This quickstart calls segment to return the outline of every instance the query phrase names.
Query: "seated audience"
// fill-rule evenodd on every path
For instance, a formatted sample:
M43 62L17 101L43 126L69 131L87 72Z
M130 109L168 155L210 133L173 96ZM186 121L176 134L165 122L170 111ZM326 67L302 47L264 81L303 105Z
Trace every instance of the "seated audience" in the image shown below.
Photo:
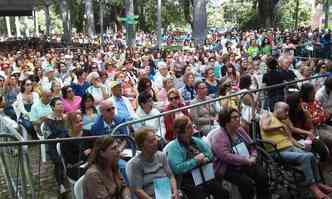
M91 130L92 125L95 123L98 117L98 113L96 108L94 104L94 100L93 96L89 93L85 93L82 97L82 99L80 105L80 109L82 113L83 127L83 129L90 130Z
M292 136L292 134L288 126L283 123L282 121L288 118L288 114L289 107L286 103L282 102L277 102L274 107L273 113L263 113L260 123L261 123L261 127L262 139L274 142L278 150L280 155L283 160L290 164L300 165L302 169L305 178L304 185L305 183L308 187L314 194L316 198L328 198L328 194L332 192L332 187L325 185L321 182L321 178L317 164L314 156L311 152L307 152L301 149L299 145Z
M208 104L190 109L190 113L192 117L193 121L193 122L197 128L203 135L207 135L212 129L216 128L216 122L217 112L219 111L220 107L215 103L210 103L212 104ZM208 96L208 92L206 83L201 81L197 81L195 85L195 89L197 94L196 98L192 101L192 105L193 104L212 99Z
M83 175L86 170L87 169L81 166L86 162L91 151L93 145L93 141L75 141L71 142L65 142L61 144L61 150L64 160L66 167L66 173L68 177L75 181L79 179ZM67 114L67 123L68 133L65 138L76 138L86 136L90 136L90 132L86 130L83 130L82 115L80 112L71 112Z
M73 112L77 110L79 110L81 101L81 97L80 96L76 96L73 90L70 86L64 86L62 89L62 99L64 106L65 113L66 112Z
M205 142L198 138L192 136L193 132L193 127L189 117L183 116L175 119L173 126L173 130L177 138L172 141L165 147L165 151L171 168L177 180L182 180L179 183L179 188L187 195L192 199L204 199L206 195L211 195L215 198L227 198L227 192L225 192L220 184L220 182L215 179L208 182L203 186L195 186L191 171L196 168L204 165L212 161L214 157L209 146Z
M97 119L95 123L92 125L91 130L91 134L96 135L101 135L110 134L115 127L120 124L126 121L126 120L127 119L118 117L115 113L115 107L111 101L109 100L102 100L99 105L99 109L101 114ZM125 127L121 127L117 133L118 134L123 134L127 135L129 130Z
M173 127L172 126L174 122L175 119L179 117L184 115L189 116L189 114L187 110L183 110L178 112L170 114L164 116L164 120L166 132L165 137L164 137L166 141L170 141L174 139L176 136L173 131ZM164 112L179 108L186 106L182 103L180 95L178 91L174 88L170 90L169 90L167 94L169 104L167 106L164 110Z
M84 198L89 199L99 199L103 198L116 199L130 199L130 192L125 182L124 177L120 171L119 172L118 162L120 158L120 147L118 143L111 137L105 137L97 140L93 149L89 163L89 167L84 176L83 183L83 188Z
M252 147L253 142L246 131L240 126L240 114L236 109L230 108L224 108L219 114L219 120L220 128L213 131L213 135L211 138L212 149L215 156L215 169L217 175L222 175L224 179L238 186L242 198L253 199L256 192L256 199L267 199L271 198L271 193L269 192L268 177L264 172L264 170L260 165L256 164L257 153L253 145ZM244 153L239 152L242 148L246 152Z
M129 181L130 188L134 194L135 198L155 198L154 185L154 181L155 181L161 178L168 178L171 184L172 199L178 199L178 193L176 181L174 176L170 168L165 154L158 150L158 140L155 134L154 129L150 128L141 128L136 131L135 138L136 143L138 147L142 152L129 161L127 166L127 170Z

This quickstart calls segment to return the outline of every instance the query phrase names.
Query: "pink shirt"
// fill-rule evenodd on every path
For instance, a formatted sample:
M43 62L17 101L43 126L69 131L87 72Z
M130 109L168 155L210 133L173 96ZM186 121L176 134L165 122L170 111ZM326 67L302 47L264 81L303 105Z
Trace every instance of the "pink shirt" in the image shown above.
M77 111L80 107L81 97L79 96L74 96L74 100L72 101L71 101L67 99L63 99L62 97L62 101L64 106L64 111L67 112L72 112Z

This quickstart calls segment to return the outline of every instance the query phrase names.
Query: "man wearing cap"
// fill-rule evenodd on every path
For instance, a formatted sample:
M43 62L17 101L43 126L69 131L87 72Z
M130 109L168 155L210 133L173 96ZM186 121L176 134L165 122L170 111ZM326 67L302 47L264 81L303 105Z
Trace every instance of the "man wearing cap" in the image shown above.
M55 80L59 82L61 86L62 87L63 87L63 83L59 78L55 77L55 70L53 66L51 65L50 65L46 67L44 76L43 77L41 81L40 82L41 88L44 90L50 90L51 88L51 87L53 80Z
M109 98L109 99L113 104L115 107L115 112L119 117L124 118L128 121L133 119L136 118L136 113L135 113L133 108L131 105L130 100L126 97L123 96L122 87L122 82L120 81L112 81L111 84L112 97Z
M162 89L163 87L163 80L171 77L171 75L169 73L168 67L166 63L164 62L159 62L158 64L158 68L159 70L156 75L155 78L155 85L158 89Z
M99 108L101 115L97 118L96 123L92 125L91 132L92 135L103 135L110 134L115 127L120 124L126 121L124 118L121 118L115 114L115 107L111 101L109 100L104 100L100 102L99 107ZM128 131L126 127L122 127L115 133L118 135L127 135Z
M87 77L87 81L91 83L91 86L86 89L86 92L89 93L93 96L96 103L97 104L108 97L109 96L108 93L109 93L107 88L106 87L102 82L99 74L97 73L99 72L91 72Z

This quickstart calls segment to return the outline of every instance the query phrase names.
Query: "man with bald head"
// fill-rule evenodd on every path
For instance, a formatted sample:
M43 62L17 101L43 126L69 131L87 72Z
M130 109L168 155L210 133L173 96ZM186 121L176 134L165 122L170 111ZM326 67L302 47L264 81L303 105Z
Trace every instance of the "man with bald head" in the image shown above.
M94 135L101 135L110 134L115 127L120 124L126 121L126 120L127 119L118 117L115 113L115 107L112 102L113 101L108 100L104 100L100 102L99 106L100 114L101 114L93 125L91 129L91 134ZM115 133L118 135L128 135L128 131L126 127L122 127Z
M307 185L310 190L314 193L317 198L325 198L325 191L331 188L320 183L320 177L321 179L316 161L315 156L310 152L305 151L301 149L299 144L297 144L295 140L292 136L290 127L285 121L288 117L289 106L284 102L277 102L274 106L274 111L271 113L264 113L261 118L260 124L261 130L261 135L263 140L267 140L273 142L278 150L283 160L289 164L300 165L303 172L305 178L305 182L303 184Z

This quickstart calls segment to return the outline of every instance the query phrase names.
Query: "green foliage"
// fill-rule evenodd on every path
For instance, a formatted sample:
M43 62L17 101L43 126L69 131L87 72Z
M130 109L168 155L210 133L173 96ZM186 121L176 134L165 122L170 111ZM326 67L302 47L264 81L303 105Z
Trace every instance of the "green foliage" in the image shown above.
M225 25L224 14L224 10L221 6L219 7L213 7L210 2L208 5L207 11L208 15L208 27L223 27Z
M278 26L285 29L290 29L295 27L296 5L296 1L286 0L284 0L279 3L281 4L278 10L277 19L277 26ZM298 21L298 26L305 26L309 24L311 16L311 9L310 5L305 4L305 0L300 0L299 6Z
M256 25L256 10L253 9L252 2L250 1L243 1L239 2L234 2L226 3L223 8L224 8L224 21L232 26L235 26L240 27L245 29L249 27L255 27Z

